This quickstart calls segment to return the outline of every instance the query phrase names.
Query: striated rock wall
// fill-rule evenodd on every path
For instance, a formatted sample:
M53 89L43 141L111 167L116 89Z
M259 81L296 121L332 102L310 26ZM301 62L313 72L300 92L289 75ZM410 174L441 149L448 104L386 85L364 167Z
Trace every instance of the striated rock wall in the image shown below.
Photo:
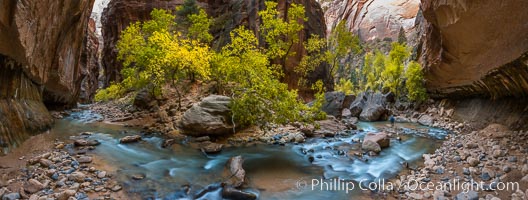
M528 1L522 0L496 1L463 0L457 1L450 1L422 0L421 8L425 19L421 29L422 33L419 55L422 63L426 70L425 77L427 81L427 86L433 97L456 97L483 96L497 98L508 96L514 96L518 97L528 95L528 11Z
M117 55L117 50L115 47L120 34L131 22L148 20L150 11L155 8L173 9L177 6L182 4L184 0L171 0L167 1L159 0L154 1L138 0L112 0L103 13L102 21L103 27L104 46L103 57L103 64L105 72L105 86L114 81L119 81L122 64L116 59ZM208 14L216 19L211 31L215 37L213 47L218 48L229 42L229 32L238 26L243 25L257 32L259 26L260 20L258 16L258 11L264 9L264 0L204 0L197 3L207 10ZM308 20L305 24L305 28L300 35L301 40L304 41L312 34L325 35L324 28L325 24L322 10L319 5L315 0L294 0L293 2L305 5ZM297 88L298 76L293 69L300 61L301 56L306 53L301 45L297 45L292 48L298 53L295 57L287 61L286 65L284 82L288 83L293 88ZM314 80L326 77L326 68L322 67L312 74L310 79ZM290 5L284 0L279 0L279 9L283 11Z
M401 28L405 31L406 35L410 35L415 26L414 22L419 10L420 0L337 0L327 1L321 0L323 9L325 10L324 15L326 22L326 31L328 33L342 21L344 20L349 30L357 34L364 41L372 41L377 39L382 40L386 38L390 38L394 41L396 41Z
M0 155L7 152L9 147L13 145L17 145L29 137L33 133L38 133L48 128L53 121L42 101L41 92L41 87L36 84L26 76L22 69L21 64L6 56L0 54Z
M85 48L82 54L81 58L82 70L81 68L82 81L81 83L79 101L82 103L89 103L92 101L95 94L98 88L99 68L100 68L99 59L99 40L96 33L96 23L94 19L90 19L88 25L85 38L83 42L83 47Z
M11 144L13 138L23 137L26 132L34 133L49 126L52 121L46 107L63 107L75 104L80 92L80 86L83 76L81 72L82 68L81 55L84 50L83 43L90 12L93 4L93 0L64 1L42 0L36 1L20 0L18 1L0 1L0 82L0 138L0 145L5 148L6 144Z

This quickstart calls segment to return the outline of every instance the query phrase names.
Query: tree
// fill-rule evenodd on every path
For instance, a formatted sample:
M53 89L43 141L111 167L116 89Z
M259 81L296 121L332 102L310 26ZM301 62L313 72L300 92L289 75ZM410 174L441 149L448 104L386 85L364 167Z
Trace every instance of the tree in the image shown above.
M314 34L312 34L305 44L305 48L307 52L307 55L303 56L299 65L295 69L296 73L300 74L299 85L307 85L306 78L308 74L312 72L319 66L328 62L328 57L326 52L327 48L325 39L324 38Z
M277 9L277 3L272 1L266 1L265 3L266 9L261 11L258 13L262 20L260 27L262 36L266 44L266 54L271 60L278 59L280 60L280 64L284 67L288 57L296 54L292 49L292 47L300 42L299 37L299 33L304 27L303 23L308 20L305 16L305 10L303 6L298 4L293 3L289 6L285 15L281 17L281 13Z
M421 67L420 64L414 61L411 61L408 66L405 75L406 80L405 84L407 91L407 97L412 101L422 102L426 100L427 98L427 92L424 86L423 79L423 72Z
M335 78L338 80L343 77L343 73L339 74L336 72L340 71L344 72L346 71L350 71L350 69L345 69L344 67L339 70L340 66L341 66L339 62L341 59L345 58L351 54L351 53L356 54L361 52L361 47L359 38L346 29L345 21L341 21L331 33L328 39L328 45L327 57L329 65L330 77L328 78Z
M252 32L243 27L239 27L231 32L231 43L225 46L213 62L216 79L228 86L228 90L232 91L233 101L231 107L235 121L241 125L257 124L262 127L266 127L271 123L283 123L297 121L306 121L321 115L313 114L313 110L320 110L320 106L310 110L303 102L299 100L296 90L288 90L287 85L279 81L280 68L276 68L270 67L269 58L264 49L259 48L258 40Z
M183 5L177 7L177 14L182 17L187 18L189 15L194 14L198 14L199 12L199 8L196 3L196 0L185 0L183 4Z
M396 42L392 43L392 48L389 54L389 58L385 60L385 69L382 73L383 87L388 89L397 95L398 97L399 93L402 80L404 65L405 60L411 55L405 44L401 44Z
M199 13L197 14L192 14L188 15L189 21L191 22L191 26L189 28L188 34L190 38L200 41L203 43L207 44L211 42L213 38L213 37L209 32L210 27L212 23L212 21L207 15L203 9L199 9Z
M192 38L186 37L176 30L175 16L166 10L154 9L151 13L152 20L133 23L122 32L120 39L117 44L118 54L118 59L123 61L123 68L121 72L124 78L122 82L98 92L98 100L105 100L117 98L129 91L137 91L144 88L149 88L153 95L160 95L162 86L170 80L174 85L182 79L190 74L196 75L205 80L209 79L210 73L209 61L212 55L208 46L197 40ZM208 33L205 25L200 29L195 30L197 35ZM181 99L181 93L177 90L179 99Z

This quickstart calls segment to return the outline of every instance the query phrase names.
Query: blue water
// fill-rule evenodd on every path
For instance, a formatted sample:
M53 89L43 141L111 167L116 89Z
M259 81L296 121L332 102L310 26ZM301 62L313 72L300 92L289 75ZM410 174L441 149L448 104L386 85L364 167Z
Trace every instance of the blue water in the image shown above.
M157 136L145 136L142 142L131 144L119 144L119 138L133 134L141 134L138 130L127 128L117 125L98 123L101 117L88 111L82 111L57 122L52 132L60 138L75 136L84 131L94 132L89 139L97 139L102 143L92 152L109 164L115 167L117 177L123 184L126 191L135 194L142 199L191 199L193 195L209 185L223 181L221 175L225 164L230 157L242 155L245 160L244 167L249 183L245 190L257 194L260 199L349 199L358 196L368 196L372 193L356 189L352 191L321 191L321 187L310 184L320 181L331 181L337 178L346 181L352 181L357 188L359 183L365 183L393 177L403 169L403 162L414 164L420 162L422 154L433 152L447 134L445 131L408 123L398 124L401 141L392 140L390 147L385 149L377 156L370 157L366 155L359 157L348 155L349 151L359 150L360 144L355 140L363 138L367 132L376 132L388 125L383 122L369 123L361 122L357 124L360 131L349 132L334 138L310 138L304 144L272 145L257 144L244 147L235 147L225 148L220 154L206 155L184 142L180 142L167 149L161 147L163 139ZM221 199L219 189L206 194L206 199ZM142 173L146 178L142 180L133 180L131 176ZM188 194L183 189L188 186L192 189ZM309 162L311 156L314 162Z

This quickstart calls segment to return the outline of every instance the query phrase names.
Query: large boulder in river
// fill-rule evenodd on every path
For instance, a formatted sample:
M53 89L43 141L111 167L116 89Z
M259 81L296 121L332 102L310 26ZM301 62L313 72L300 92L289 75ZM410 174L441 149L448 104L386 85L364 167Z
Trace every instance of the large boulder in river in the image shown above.
M390 146L390 139L388 138L388 134L384 132L379 132L377 133L368 133L365 135L363 144L365 144L365 142L370 141L377 143L381 148L385 148Z
M373 104L371 104L362 110L362 111L359 117L360 120L365 121L376 121L382 118L382 116L386 114L387 110L381 105Z
M222 135L227 134L232 132L233 126L231 123L231 118L229 105L231 98L224 96L216 95L212 95L205 98L200 102L195 104L189 109L185 112L181 121L179 125L182 130L184 134L193 136L218 135Z
M236 157L231 157L226 164L226 168L224 169L223 176L225 180L223 183L226 185L231 186L237 188L243 185L245 181L245 169L244 171L242 164L243 166L244 159L240 156L234 156Z
M359 117L360 120L365 121L377 121L382 119L386 116L387 112L386 106L390 103L394 101L394 98L392 93L383 94L378 92L372 92L363 92L359 94L351 104L349 108L352 117Z

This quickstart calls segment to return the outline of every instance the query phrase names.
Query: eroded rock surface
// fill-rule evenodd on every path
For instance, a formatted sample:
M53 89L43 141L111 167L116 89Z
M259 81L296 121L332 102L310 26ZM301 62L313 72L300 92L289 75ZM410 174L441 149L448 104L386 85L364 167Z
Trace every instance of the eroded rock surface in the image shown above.
M523 0L499 1L483 1L473 0L451 1L422 0L421 6L425 20L422 27L421 50L420 54L423 66L426 66L425 76L428 88L435 96L455 96L459 97L483 95L495 97L508 96L520 96L528 94L528 55L528 29L525 24L528 19L528 2Z

